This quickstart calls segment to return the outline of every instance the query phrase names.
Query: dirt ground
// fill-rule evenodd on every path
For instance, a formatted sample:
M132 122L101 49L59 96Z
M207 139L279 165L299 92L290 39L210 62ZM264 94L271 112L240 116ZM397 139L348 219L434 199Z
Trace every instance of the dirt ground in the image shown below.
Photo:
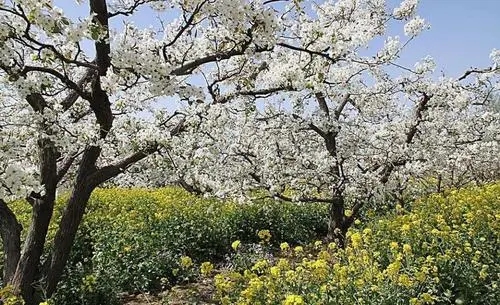
M122 304L125 305L201 305L217 304L211 301L212 290L212 286L207 283L202 282L198 283L192 283L173 287L171 290L163 292L157 295L143 294L122 296Z

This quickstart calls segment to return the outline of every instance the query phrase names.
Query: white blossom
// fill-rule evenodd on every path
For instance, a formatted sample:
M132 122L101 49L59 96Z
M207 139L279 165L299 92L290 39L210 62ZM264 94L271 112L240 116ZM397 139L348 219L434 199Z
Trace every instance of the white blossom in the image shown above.
M418 4L419 0L405 0L401 2L399 7L393 9L393 16L397 19L401 20L402 19L406 19L414 15L416 11Z
M489 56L491 60L497 67L500 66L500 50L496 49L493 49L490 54Z
M416 16L406 23L404 27L404 31L406 36L416 36L421 33L424 29L428 29L430 25L426 24L426 23L424 19L419 16Z
M420 61L416 63L415 64L415 72L419 74L421 74L429 72L433 72L436 66L436 65L433 58L429 56L427 56Z

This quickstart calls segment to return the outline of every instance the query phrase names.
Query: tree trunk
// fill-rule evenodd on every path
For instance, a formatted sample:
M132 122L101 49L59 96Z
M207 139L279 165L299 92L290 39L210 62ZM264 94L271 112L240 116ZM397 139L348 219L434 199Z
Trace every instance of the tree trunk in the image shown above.
M58 283L63 273L64 268L68 259L79 226L83 218L88 201L94 188L84 183L80 183L75 186L64 212L57 232L54 239L54 248L47 262L47 266L44 267L47 273L45 281L45 297L51 297L55 291Z
M42 272L45 276L44 281L44 291L45 297L50 298L55 291L58 283L61 277L68 258L79 226L82 220L90 195L98 184L91 184L88 177L96 171L95 163L100 154L101 150L98 146L88 146L82 157L77 174L73 190L60 220L59 227L54 238L53 250L42 267Z
M21 243L20 238L22 227L18 222L14 214L3 200L0 198L0 234L3 244L4 258L3 283L10 283L15 273L20 256Z
M40 258L43 252L47 232L49 223L52 216L54 200L46 201L38 198L33 205L32 214L32 221L25 241L23 250L20 257L15 274L12 279L11 283L14 287L14 291L20 292L27 305L36 304L35 295L37 288L34 283L38 276L40 262Z
M40 163L40 173L41 183L45 189L45 194L42 196L39 194L32 192L27 199L32 206L32 212L31 223L27 234L16 270L10 282L12 285L16 294L21 294L27 305L37 304L35 295L40 287L36 287L35 283L40 277L39 269L40 265L40 259L43 253L45 243L49 225L53 214L54 205L57 182L57 151L52 141L43 138L38 140Z
M344 214L345 213L344 206L344 197L340 194L336 194L333 199L329 206L328 221L328 230L327 239L337 243L339 247L343 248L345 245L345 239L346 233L349 227L347 220Z

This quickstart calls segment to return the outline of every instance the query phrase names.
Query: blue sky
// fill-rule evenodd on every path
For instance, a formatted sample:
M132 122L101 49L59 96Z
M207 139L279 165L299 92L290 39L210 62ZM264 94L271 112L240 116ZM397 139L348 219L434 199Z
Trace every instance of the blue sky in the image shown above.
M433 56L437 64L436 73L444 71L446 75L457 76L472 66L477 67L485 67L490 65L489 54L493 48L500 49L500 0L420 0L418 14L431 24L431 29L421 34L417 39L413 41L403 53L399 63L411 67L415 62L427 55ZM68 15L74 18L87 15L88 9L87 4L77 7L74 0L55 0L55 4L63 8ZM152 16L152 10L142 10L138 16L134 17L134 22L140 26L145 26L156 21ZM404 37L402 24L392 25L388 34ZM397 7L400 0L389 0L389 7Z
M423 33L406 49L401 59L401 63L409 63L430 54L437 63L437 72L443 70L447 75L456 76L472 66L479 67L485 67L491 64L488 56L493 48L500 49L500 0L420 0L418 14L431 24L431 29ZM397 6L397 0L390 0L391 6Z

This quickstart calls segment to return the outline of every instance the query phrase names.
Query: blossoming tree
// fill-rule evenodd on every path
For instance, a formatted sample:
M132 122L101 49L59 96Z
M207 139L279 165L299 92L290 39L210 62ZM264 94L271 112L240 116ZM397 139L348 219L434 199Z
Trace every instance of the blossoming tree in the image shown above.
M238 58L211 73L218 80L207 83L210 101L196 104L184 111L186 133L173 139L164 164L154 164L165 172L173 170L185 188L199 193L210 192L220 196L239 196L246 199L253 190L266 190L271 198L301 202L329 202L329 237L342 243L347 230L359 214L364 205L383 202L382 197L391 194L396 201L403 202L402 195L416 185L417 178L424 181L436 176L438 191L442 184L455 185L473 180L482 181L498 177L499 112L493 109L492 94L498 90L498 71L499 51L491 52L492 66L484 69L472 69L455 78L442 76L437 79L433 74L435 65L431 57L426 57L412 67L398 65L398 58L404 47L428 26L423 19L415 15L416 1L406 1L389 13L383 1L335 1L316 6L313 12L298 8L295 15L286 15L280 20L287 27L280 35L273 50L253 57L254 68L242 67ZM402 20L406 37L403 42L397 37L387 37L382 48L367 56L364 48L386 32L387 23ZM225 80L235 73L247 74L241 81Z
M459 79L443 78L435 82L430 75L434 64L428 57L411 69L398 66L396 60L404 44L395 37L385 37L388 22L402 22L409 41L426 27L426 22L415 14L417 0L407 0L392 11L383 0L351 0L329 1L319 5L291 1L257 0L99 0L77 1L79 10L91 10L86 18L71 18L51 0L0 0L0 104L0 231L3 243L3 284L12 286L28 305L37 304L42 297L48 298L55 292L92 190L110 179L122 184L178 182L194 191L245 195L252 189L265 189L273 196L284 200L323 201L331 204L330 223L332 237L340 237L366 201L385 187L396 184L400 177L445 169L438 166L451 155L487 165L496 160L498 112L486 111L489 93L499 89L496 80L497 67L469 70ZM48 227L52 217L56 195L59 189L69 190L70 194L53 240L47 240ZM22 229L7 202L24 196L32 207L31 226ZM133 24L135 13L151 9L157 11L158 21L145 29ZM385 45L371 56L365 55L365 48L381 37L385 38ZM174 101L180 101L177 111L163 106ZM499 52L492 52L492 59L499 64ZM25 238L21 239L21 229L26 230ZM344 213L349 206L353 213Z
M55 291L92 191L99 185L125 171L128 167L152 154L169 142L170 137L182 130L182 120L168 118L172 115L157 104L167 97L191 102L203 98L203 92L191 77L213 69L214 63L224 63L234 57L250 59L253 54L270 50L275 42L276 17L270 5L259 1L210 1L100 0L78 1L78 11L91 11L86 18L70 18L50 0L1 0L0 5L0 73L1 81L0 148L0 230L3 243L3 285L9 285L28 305L38 304L42 297L49 298ZM58 189L71 190L54 239L47 242L47 233ZM22 229L7 201L24 196L32 207L31 225ZM132 24L134 13L145 9L158 11L158 26L142 29ZM50 249L50 253L42 256L44 249ZM21 229L27 230L21 241ZM172 21L172 14L179 16Z

